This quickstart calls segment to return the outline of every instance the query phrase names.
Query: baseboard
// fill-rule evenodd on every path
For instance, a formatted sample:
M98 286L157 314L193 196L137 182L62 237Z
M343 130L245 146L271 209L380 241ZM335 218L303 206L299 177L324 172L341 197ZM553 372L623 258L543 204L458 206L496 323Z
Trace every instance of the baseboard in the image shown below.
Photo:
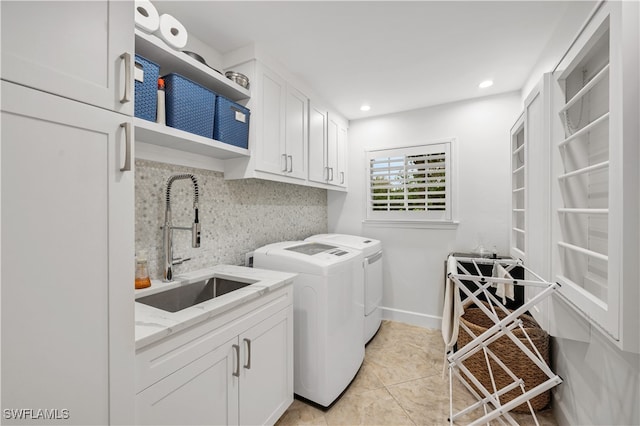
M430 329L441 329L442 318L430 315L414 312L390 308L385 307L381 307L382 313L382 318L385 320L395 321Z

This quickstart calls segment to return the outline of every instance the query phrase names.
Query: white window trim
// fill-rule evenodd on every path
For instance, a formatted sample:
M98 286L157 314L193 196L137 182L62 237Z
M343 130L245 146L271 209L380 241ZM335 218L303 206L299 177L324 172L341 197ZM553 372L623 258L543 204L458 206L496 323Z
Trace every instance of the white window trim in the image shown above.
M458 191L456 138L452 137L437 140L433 140L426 143L386 148L365 148L365 166L364 170L367 175L365 180L364 215L365 219L361 222L366 226L378 227L416 228L431 229L456 229L459 224L457 217L457 197ZM449 144L449 166L448 170L449 192L449 218L445 219L434 219L409 217L405 218L391 217L387 219L378 217L372 218L370 214L370 209L369 205L370 197L370 193L369 158L371 153L394 150L403 150L442 144Z

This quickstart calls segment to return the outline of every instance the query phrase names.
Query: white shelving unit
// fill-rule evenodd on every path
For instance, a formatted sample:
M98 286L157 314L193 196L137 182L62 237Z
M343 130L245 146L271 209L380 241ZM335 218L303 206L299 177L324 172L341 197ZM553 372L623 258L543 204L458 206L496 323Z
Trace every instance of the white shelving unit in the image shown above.
M188 132L138 118L134 118L134 123L136 130L136 140L155 145L212 157L220 159L225 159L242 157L246 157L250 155L250 150L234 146L212 139L193 134Z
M250 98L251 94L249 90L228 79L223 75L185 54L170 47L159 38L135 29L135 52L160 66L160 74L165 75L174 72L192 80L233 101L240 102ZM197 135L181 130L142 119L135 119L134 123L136 130L136 140L150 144L220 159L226 159L251 156L249 150Z
M527 197L526 188L526 156L527 154L525 136L525 118L523 113L514 125L511 132L511 160L512 182L512 207L511 230L511 255L524 260L526 251L526 201Z
M635 352L639 351L637 302L638 298L637 231L638 204L637 173L638 143L637 127L638 113L630 99L633 95L633 78L637 89L637 73L628 68L633 62L626 57L638 44L636 22L623 20L623 9L636 10L638 5L604 1L553 73L554 100L552 158L553 215L552 234L553 280L561 284L560 294L595 326L605 333L622 349ZM623 91L623 84L627 79L631 92Z

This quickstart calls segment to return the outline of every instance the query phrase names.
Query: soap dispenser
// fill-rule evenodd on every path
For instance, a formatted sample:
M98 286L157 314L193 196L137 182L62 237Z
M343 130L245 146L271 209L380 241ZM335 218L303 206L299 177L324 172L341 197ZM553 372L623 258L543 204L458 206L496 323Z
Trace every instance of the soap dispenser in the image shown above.
M136 258L135 283L135 289L141 289L149 287L151 283L148 272L148 264L146 254L140 253Z

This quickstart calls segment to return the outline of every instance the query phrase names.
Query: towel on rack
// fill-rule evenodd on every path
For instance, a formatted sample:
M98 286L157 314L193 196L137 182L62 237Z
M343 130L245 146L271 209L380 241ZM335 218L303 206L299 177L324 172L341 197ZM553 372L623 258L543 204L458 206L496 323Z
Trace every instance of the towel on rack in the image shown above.
M445 366L446 364L446 357L457 341L459 326L459 319L464 313L459 291L454 282L448 275L457 273L457 259L453 256L449 256L447 260L447 267L445 281L445 292L444 305L442 319L442 334L445 345Z
M505 283L498 283L494 282L492 287L496 288L496 295L502 299L502 303L505 304L508 302L506 300L507 298L514 302L515 297L514 294L514 288L513 284ZM496 278L513 279L509 273L502 265L497 262L494 262L492 276Z

